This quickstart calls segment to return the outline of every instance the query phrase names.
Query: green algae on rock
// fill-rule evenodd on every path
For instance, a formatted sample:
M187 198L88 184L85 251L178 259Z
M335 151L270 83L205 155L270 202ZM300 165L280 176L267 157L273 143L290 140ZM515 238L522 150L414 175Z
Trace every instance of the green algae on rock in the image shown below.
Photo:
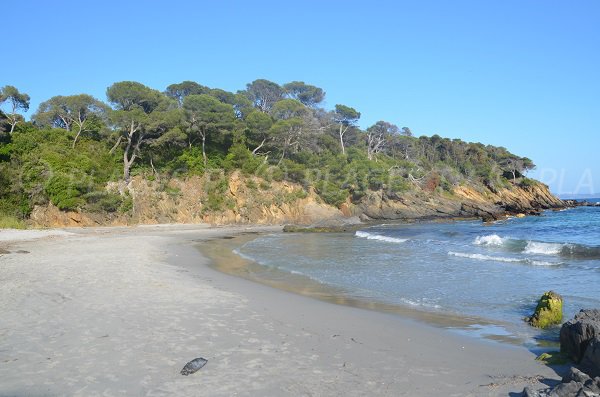
M562 323L563 311L563 300L561 296L553 291L548 291L542 295L537 305L533 315L525 320L534 327L543 329L552 325L556 325Z

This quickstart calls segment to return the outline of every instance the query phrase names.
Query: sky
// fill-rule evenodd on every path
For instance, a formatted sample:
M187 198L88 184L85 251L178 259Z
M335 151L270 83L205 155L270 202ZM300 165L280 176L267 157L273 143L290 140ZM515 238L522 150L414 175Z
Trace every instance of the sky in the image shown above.
M531 158L538 167L528 175L546 183L559 195L600 193L600 35L600 0L443 1L334 1L179 1L33 1L22 0L3 3L3 59L0 65L0 86L13 85L31 96L30 117L41 102L53 96L87 93L105 101L106 88L116 81L135 80L162 91L171 83L192 80L211 87L236 91L260 77L282 84L298 80L321 87L326 91L325 107L330 109L340 102L361 111L360 126L366 128L381 119L412 130L415 135L438 135L506 147L515 154Z

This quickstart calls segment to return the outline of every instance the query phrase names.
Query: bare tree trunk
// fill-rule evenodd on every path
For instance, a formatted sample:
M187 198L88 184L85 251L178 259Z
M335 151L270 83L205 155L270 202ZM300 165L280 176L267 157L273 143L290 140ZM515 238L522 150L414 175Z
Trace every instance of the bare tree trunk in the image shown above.
M278 166L281 165L282 162L285 156L286 153L286 149L285 146L282 152L282 154L277 164Z
M143 132L140 133L135 144L132 149L135 131L136 133L138 129L135 125L135 123L132 119L130 127L130 130L127 136L127 145L124 151L123 157L124 167L124 179L126 184L128 184L130 180L130 169L136 158L141 144L143 142L144 136ZM132 151L131 155L129 155L131 149Z
M260 145L255 148L252 152L252 155L256 155L256 152L263 147L266 141L266 137L265 140L264 138Z
M119 136L115 144L111 149L109 152L109 154L115 153L114 152L121 143L122 141L122 136Z
M202 136L202 151L204 167L206 170L207 164L207 158L205 150L205 146L206 136L204 133Z
M79 126L79 129L73 141L72 145L72 149L74 149L78 140L79 137L82 131L82 126Z
M344 130L343 128L343 124L341 123L340 122L340 126L339 135L342 152L342 154L346 155L345 154L345 147L343 137L345 133L348 129L348 127L347 126Z
M124 161L124 172L123 174L125 183L128 184L130 180L130 170L132 162L128 160L127 151L125 151L124 154L123 163Z

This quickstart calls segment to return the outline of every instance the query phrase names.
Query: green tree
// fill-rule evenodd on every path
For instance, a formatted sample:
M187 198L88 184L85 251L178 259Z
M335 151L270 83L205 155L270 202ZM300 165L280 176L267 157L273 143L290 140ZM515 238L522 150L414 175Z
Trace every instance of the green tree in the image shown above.
M268 113L271 109L273 105L284 97L284 90L276 83L263 79L259 79L248 84L245 93L248 98L253 103L256 108L265 113Z
M140 155L142 145L155 138L165 132L164 128L152 129L160 115L152 112L164 112L168 110L168 104L165 96L158 92L137 82L125 81L123 82L115 83L107 89L107 97L115 109L111 114L111 118L119 134L118 140L113 149L124 143L123 162L123 174L125 182L129 183L131 166Z
M295 99L299 101L305 105L310 107L314 107L323 101L325 96L325 92L321 88L311 85L306 84L300 81L294 81L289 83L288 83L283 86L285 92L290 98Z
M10 134L12 134L17 124L23 120L23 116L17 112L21 110L26 112L29 108L30 102L30 98L28 94L19 92L19 91L15 86L7 85L0 90L0 106L7 102L9 106L9 112L4 112L10 126Z
M285 120L296 117L301 118L305 116L309 113L308 108L298 101L294 99L284 99L275 103L272 108L270 112L274 119L279 120Z
M251 145L255 148L251 150L252 155L257 155L258 151L262 149L271 137L269 133L273 123L272 118L268 115L259 111L252 111L246 118L247 133L246 136L246 144Z
M271 135L280 152L280 158L277 164L281 164L287 154L292 150L298 150L304 137L305 124L303 119L296 117L279 120L271 127L270 132Z
M80 136L84 132L89 131L93 128L97 128L97 120L106 120L106 116L109 109L107 105L87 94L79 94L81 95L63 96L55 96L46 101L41 103L37 112L33 116L34 121L42 127L61 128L76 133L71 146L74 148Z
M203 167L207 167L206 144L207 138L211 135L225 131L232 126L235 116L233 106L221 102L217 99L209 95L204 94L200 95L192 95L188 96L184 99L183 106L187 123L187 132L190 147L199 138L202 144Z
M381 152L385 147L391 135L398 134L399 128L394 124L384 121L378 121L377 123L367 129L367 155L369 160L373 160L377 154Z
M192 81L182 81L184 82L169 85L165 91L165 95L177 101L180 107L183 105L183 101L186 96L193 95L207 94L210 93L211 89L207 87Z
M334 119L339 125L339 130L338 134L342 151L342 154L345 154L345 149L344 136L350 127L355 125L360 118L361 114L353 108L340 104L336 104L334 112Z

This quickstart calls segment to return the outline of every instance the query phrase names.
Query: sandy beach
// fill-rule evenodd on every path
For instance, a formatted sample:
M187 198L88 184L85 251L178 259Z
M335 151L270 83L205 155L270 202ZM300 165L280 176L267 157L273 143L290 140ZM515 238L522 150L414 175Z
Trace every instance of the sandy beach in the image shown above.
M559 378L553 370L533 360L536 356L524 348L463 336L404 317L324 302L218 272L207 265L208 261L194 246L200 241L247 232L275 231L279 228L261 227L210 228L206 226L170 226L123 228L73 229L42 231L0 231L0 397L11 396L431 396L507 396L531 384L541 388ZM179 372L187 362L201 356L209 362L195 374L183 377Z

